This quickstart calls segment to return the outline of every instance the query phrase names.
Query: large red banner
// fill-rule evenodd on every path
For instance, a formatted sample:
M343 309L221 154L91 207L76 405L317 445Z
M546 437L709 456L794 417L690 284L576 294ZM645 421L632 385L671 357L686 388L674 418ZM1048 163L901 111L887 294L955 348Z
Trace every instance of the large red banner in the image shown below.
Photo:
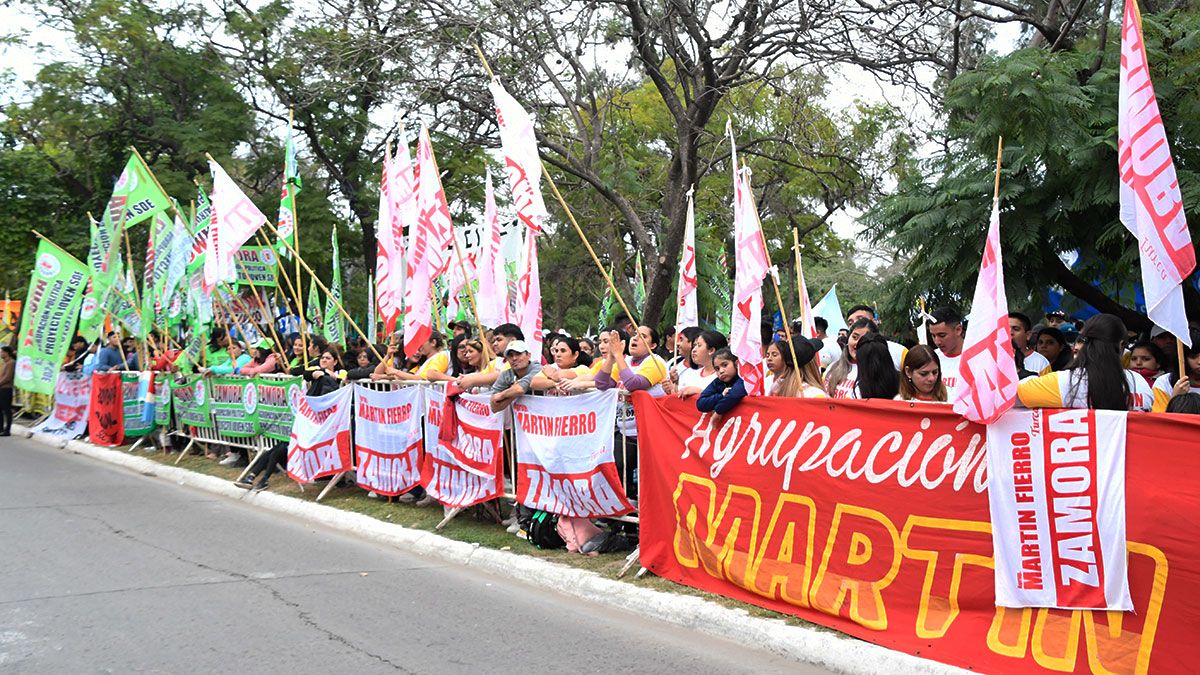
M89 405L88 428L89 441L97 445L112 447L120 446L124 441L124 418L121 373L97 373L92 375L91 398Z
M671 580L803 618L891 648L981 671L1181 672L1194 670L1200 650L1195 627L1200 624L1200 489L1200 417L1130 413L1127 430L1126 486L1128 574L1134 612L996 608L988 504L984 427L965 421L946 406L900 402L747 398L718 424L698 413L691 401L634 394L640 444L641 562L648 569Z

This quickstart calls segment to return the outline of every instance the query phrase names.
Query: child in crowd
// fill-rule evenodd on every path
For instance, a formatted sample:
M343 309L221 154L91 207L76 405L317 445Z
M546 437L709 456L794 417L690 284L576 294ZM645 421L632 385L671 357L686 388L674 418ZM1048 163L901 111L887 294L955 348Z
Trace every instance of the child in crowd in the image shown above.
M1144 378L1149 385L1153 386L1155 382L1162 374L1167 361L1161 349L1152 341L1146 340L1135 343L1130 350L1128 369Z
M717 371L717 376L704 390L700 395L696 404L698 410L702 412L713 412L720 416L732 410L747 394L744 383L738 372L739 360L729 349L725 348L718 351L712 358Z

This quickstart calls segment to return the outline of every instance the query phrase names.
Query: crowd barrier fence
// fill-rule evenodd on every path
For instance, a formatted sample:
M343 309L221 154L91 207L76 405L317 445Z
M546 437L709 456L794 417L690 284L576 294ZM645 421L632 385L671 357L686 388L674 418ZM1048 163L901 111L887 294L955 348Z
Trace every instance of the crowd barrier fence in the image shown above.
M210 428L180 424L177 416L172 414L169 428L159 430L164 436L186 439L187 443L175 461L177 465L197 444L208 450L209 446L216 445L245 450L250 461L239 477L244 477L256 458L269 450L276 441L262 435L248 437L223 435L215 420L214 413L210 410L208 414L214 422ZM517 462L516 442L512 426L511 408L505 412L504 453L504 498L516 500L517 496L513 475ZM387 391L414 386L445 389L445 382L376 380L347 381L346 386L357 384L374 391ZM620 456L621 466L628 466L628 460L632 449L626 442L626 437L620 433L619 426L623 419L621 410L628 407L628 395L622 391L614 431L614 455ZM222 376L226 380L253 380L260 379L284 381L294 378L287 375L274 374L254 376ZM637 524L638 517L635 513L613 519ZM629 495L629 487L625 471L619 473L622 487ZM323 498L337 481L331 482L317 497L318 501ZM201 376L192 376L188 381L194 381ZM143 439L129 449L135 449ZM541 391L531 395L544 395ZM160 392L156 399L162 401ZM127 371L137 375L139 371ZM353 449L353 433L351 443Z

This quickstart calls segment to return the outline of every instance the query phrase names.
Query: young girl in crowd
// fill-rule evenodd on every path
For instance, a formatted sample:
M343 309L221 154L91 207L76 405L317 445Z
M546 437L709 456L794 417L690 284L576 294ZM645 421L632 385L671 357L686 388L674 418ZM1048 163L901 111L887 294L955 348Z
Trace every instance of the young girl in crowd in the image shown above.
M1153 388L1154 401L1153 408L1154 412L1171 411L1168 406L1177 399L1191 392L1200 392L1200 329L1192 328L1190 335L1192 347L1185 346L1181 377L1179 365L1172 367L1169 372L1156 379Z
M794 334L790 348L786 340L776 340L766 349L766 365L770 372L763 386L768 396L788 397L821 398L826 397L815 357L819 352L823 343ZM793 360L793 350L799 365L799 368Z
M831 365L825 375L826 391L831 398L852 398L859 375L858 371L857 354L858 344L862 337L868 334L878 334L878 328L874 321L868 318L859 318L851 325L846 345L839 359Z
M264 338L255 343L253 350L253 358L245 365L241 367L239 373L246 376L274 373L278 371L279 359L273 351L275 345L273 340L269 338Z
M747 394L744 383L738 372L738 359L727 347L718 351L713 358L717 370L716 377L702 392L696 402L697 409L702 412L713 412L721 416L733 409Z
M1044 357L1050 363L1049 370L1043 370L1041 374L1046 374L1050 372L1058 372L1066 369L1072 360L1073 355L1062 332L1056 328L1048 327L1040 330L1037 337L1036 351Z
M714 358L717 353L728 346L725 336L719 332L706 330L699 333L692 342L688 361L692 366L679 371L678 380L673 387L673 395L682 398L699 395L717 376Z
M903 400L947 403L948 393L940 375L940 364L936 351L925 345L917 345L908 350L902 363L902 375L899 381L899 394L896 399Z
M1147 340L1135 343L1130 350L1128 369L1141 376L1152 386L1162 374L1167 360L1162 351L1154 342Z
M1078 355L1065 370L1050 373L1019 382L1017 392L1019 402L1027 408L1079 408L1150 411L1154 398L1150 388L1142 377L1121 367L1122 346L1126 337L1125 325L1118 317L1108 314L1099 314L1088 319L1077 338L1082 344ZM1038 343L1042 345L1042 334Z

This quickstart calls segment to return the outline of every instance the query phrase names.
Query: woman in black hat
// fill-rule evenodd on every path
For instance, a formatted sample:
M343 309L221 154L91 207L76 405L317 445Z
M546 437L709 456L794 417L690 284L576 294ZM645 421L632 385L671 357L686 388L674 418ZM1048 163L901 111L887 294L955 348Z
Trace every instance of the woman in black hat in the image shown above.
M769 372L766 389L768 396L815 398L826 398L818 364L815 357L823 346L821 341L794 334L791 349L786 340L777 340L767 347L766 362ZM793 349L796 357L793 361Z

